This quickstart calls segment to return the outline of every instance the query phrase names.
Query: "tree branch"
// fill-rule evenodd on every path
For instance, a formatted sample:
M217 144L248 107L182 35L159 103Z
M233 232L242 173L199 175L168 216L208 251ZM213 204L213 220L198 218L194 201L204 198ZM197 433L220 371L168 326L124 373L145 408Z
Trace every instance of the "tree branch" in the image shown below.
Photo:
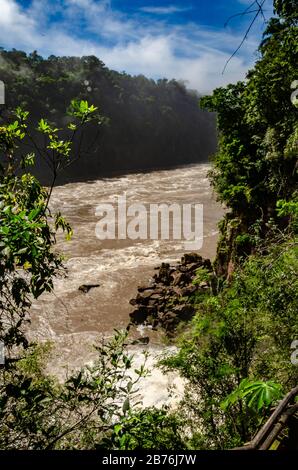
M264 4L266 0L255 0L244 12L234 15L231 16L227 21L225 25L226 26L230 20L234 17L239 16L243 16L247 14L253 13L257 12L249 25L241 42L234 52L233 53L226 62L222 72L223 75L229 63L242 47L250 32L260 14L264 19L264 21L266 21L263 8ZM253 10L250 10L255 4L257 8Z

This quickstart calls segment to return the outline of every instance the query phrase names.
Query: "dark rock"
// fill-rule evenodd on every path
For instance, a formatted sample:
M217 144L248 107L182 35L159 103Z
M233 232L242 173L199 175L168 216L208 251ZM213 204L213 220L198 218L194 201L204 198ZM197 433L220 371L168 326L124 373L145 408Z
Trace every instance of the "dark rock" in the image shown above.
M172 290L171 288L172 293L178 295L178 296L182 296L182 288L178 287L175 286Z
M174 330L178 323L179 323L179 319L175 313L173 312L167 312L162 318L162 325L165 330L168 331Z
M187 266L180 266L179 268L179 272L183 273L187 273L188 271L188 270Z
M158 312L159 313L163 313L166 309L166 305L164 304L160 304L160 306L159 304L157 308Z
M196 253L187 253L182 257L181 262L182 265L186 265L189 264L194 263L202 265L203 260L201 256Z
M167 325L171 325L178 322L177 314L173 312L168 312L164 314L162 318L162 322L163 326Z
M182 283L183 282L185 282L186 278L185 273L182 273L178 272L176 273L175 273L173 281L173 286L176 286Z
M194 308L192 305L184 304L185 305L180 305L176 307L174 307L174 311L179 320L184 320L182 321L190 320L194 314Z
M181 290L181 296L187 296L191 295L195 292L197 291L197 287L191 284L191 285L188 286L182 289Z
M153 287L151 286L147 287L149 286L145 287L147 286L140 286L136 289L139 290L137 291L141 293L149 290L152 290Z
M147 318L148 314L148 312L144 307L143 309L142 307L137 309L131 313L129 315L133 323L137 324L141 324L144 323Z
M193 271L195 272L200 266L199 267L198 263L192 263L186 266L188 272L193 272Z
M169 337L173 335L180 321L189 321L195 313L195 307L188 301L188 297L198 291L204 291L211 288L209 283L204 281L198 286L193 284L196 274L196 270L202 266L212 273L212 266L210 260L203 260L201 256L196 253L189 253L182 256L181 263L177 263L174 267L166 263L156 268L157 272L150 281L150 286L138 286L138 296L130 301L132 305L137 306L136 310L130 314L133 322L149 324L155 329L160 326L164 329Z
M159 300L163 300L164 298L164 296L160 293L153 293L150 298L150 299Z
M91 290L89 289L100 287L100 284L84 284L82 285L77 289L83 292L83 293L87 293Z
M150 298L148 302L148 306L155 307L153 306L158 306L162 300L162 298Z
M203 267L208 270L211 271L212 271L212 264L210 260L209 259L205 259L203 262Z
M150 289L151 290L147 289L149 290L143 291L143 292L138 294L137 297L137 301L142 301L148 299L152 296L153 293L154 295L154 290Z
M167 263L162 263L161 268L160 266L159 273L153 277L157 280L165 285L169 285L171 280L170 269L170 265Z

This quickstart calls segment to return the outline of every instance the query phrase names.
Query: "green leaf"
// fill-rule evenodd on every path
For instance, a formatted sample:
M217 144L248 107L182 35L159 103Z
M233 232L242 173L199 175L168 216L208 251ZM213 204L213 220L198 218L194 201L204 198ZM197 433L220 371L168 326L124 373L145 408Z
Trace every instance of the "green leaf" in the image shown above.
M129 398L125 398L127 399L125 400L123 405L122 410L124 414L130 409L130 402Z
M280 384L275 383L272 381L265 382L261 381L251 381L248 379L243 379L240 384L239 387L226 397L226 399L221 402L221 408L224 410L235 404L238 400L245 401L248 407L249 408L257 412L264 408L266 408L279 398L281 397L282 393L282 388Z

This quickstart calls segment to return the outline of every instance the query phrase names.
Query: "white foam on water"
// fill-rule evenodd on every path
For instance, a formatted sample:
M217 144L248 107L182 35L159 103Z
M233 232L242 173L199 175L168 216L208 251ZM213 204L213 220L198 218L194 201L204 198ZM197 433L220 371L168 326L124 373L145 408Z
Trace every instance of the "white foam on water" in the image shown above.
M183 379L175 372L164 373L160 367L158 367L158 362L164 355L168 356L174 354L178 349L174 347L154 348L149 347L147 350L148 356L146 362L144 362L144 355L141 350L137 352L131 351L134 357L133 362L133 368L139 369L142 364L144 364L149 373L146 377L140 379L138 384L139 392L139 397L143 407L150 407L154 406L159 408L165 405L173 407L182 399L185 385L185 380ZM133 378L137 378L137 374L133 374Z

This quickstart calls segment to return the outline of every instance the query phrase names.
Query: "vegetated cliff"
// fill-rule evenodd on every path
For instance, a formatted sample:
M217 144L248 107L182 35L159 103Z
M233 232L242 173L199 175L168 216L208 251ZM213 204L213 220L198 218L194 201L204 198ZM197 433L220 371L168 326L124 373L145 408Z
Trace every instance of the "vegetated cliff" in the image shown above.
M217 250L217 254L213 267L219 287L224 287L232 281L234 271L241 268L242 264L252 255L259 253L266 255L271 245L283 243L292 231L297 233L298 194L297 185L298 127L298 100L293 98L293 89L297 88L298 30L298 14L293 2L285 1L274 1L274 7L279 17L269 20L259 51L259 58L254 67L247 75L247 80L216 89L211 96L202 98L201 105L210 111L217 113L217 120L220 137L218 150L213 160L213 167L210 173L210 179L219 200L229 209L219 225L220 235Z
M211 181L220 201L226 205L229 210L220 226L221 233L215 266L218 274L224 276L230 276L235 266L256 250L261 243L277 230L284 231L290 222L297 207L298 194L297 186L298 126L298 102L295 98L297 85L298 37L298 17L297 2L279 0L274 2L276 17L269 20L259 50L259 57L253 69L248 72L246 81L233 84L215 90L211 96L202 98L201 104L204 108L217 113L218 129L220 134L219 149L214 158L214 165L211 176Z
M51 56L45 60L35 52L28 54L18 50L6 51L2 49L0 53L0 78L6 84L6 108L11 109L20 105L31 113L33 119L46 118L58 125L65 124L65 111L72 99L83 99L99 107L101 114L106 117L105 124L99 127L95 125L86 133L82 141L78 143L83 149L83 156L59 176L58 182L62 183L70 181L94 178L107 174L174 166L205 161L216 149L215 114L199 109L199 93L187 89L181 81L163 79L155 81L141 75L134 76L110 70L95 56L77 57L59 57ZM49 181L49 170L44 162L37 161L37 175L44 183Z

